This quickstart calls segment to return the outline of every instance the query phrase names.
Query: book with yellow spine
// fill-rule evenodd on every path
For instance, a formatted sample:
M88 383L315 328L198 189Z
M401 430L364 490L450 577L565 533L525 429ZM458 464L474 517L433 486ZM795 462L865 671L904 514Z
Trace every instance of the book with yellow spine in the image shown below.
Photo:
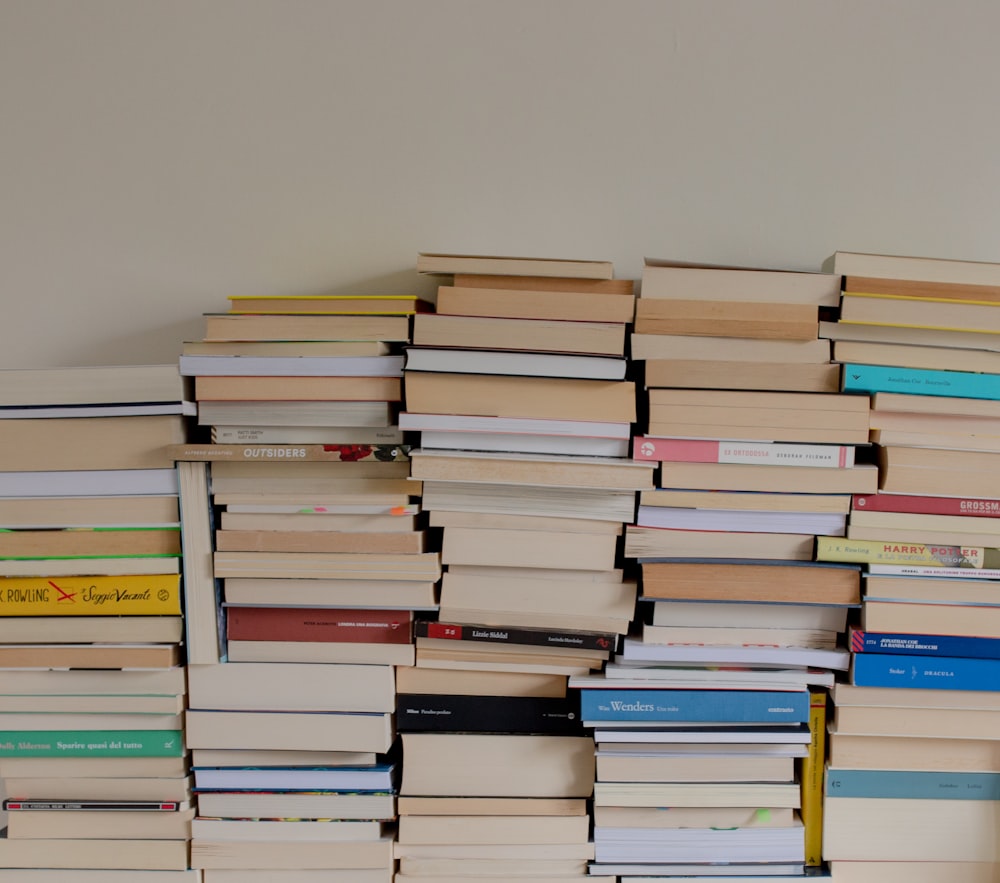
M70 616L179 615L181 611L179 573L164 574L103 576L10 577L0 578L0 616Z
M823 782L826 746L827 695L825 691L810 692L810 714L809 718L810 740L808 753L802 760L800 771L801 804L800 813L804 828L806 865L815 867L822 865L823 791Z

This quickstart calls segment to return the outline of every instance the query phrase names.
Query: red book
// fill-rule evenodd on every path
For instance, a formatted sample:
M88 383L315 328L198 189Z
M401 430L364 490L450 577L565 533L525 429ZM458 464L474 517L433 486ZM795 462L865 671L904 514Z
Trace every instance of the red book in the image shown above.
M1000 517L1000 499L995 499L960 497L949 497L922 495L887 494L880 493L867 495L854 495L852 499L852 509L874 511L922 514L955 515L963 515L985 517Z
M227 637L232 640L407 644L412 643L412 610L400 610L256 607L227 607Z

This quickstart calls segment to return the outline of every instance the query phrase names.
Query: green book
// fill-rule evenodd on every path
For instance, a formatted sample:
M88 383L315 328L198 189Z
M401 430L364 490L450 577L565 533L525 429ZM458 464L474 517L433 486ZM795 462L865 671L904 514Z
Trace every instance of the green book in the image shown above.
M91 730L46 731L32 730L0 730L0 758L5 757L169 757L182 756L185 752L182 730Z

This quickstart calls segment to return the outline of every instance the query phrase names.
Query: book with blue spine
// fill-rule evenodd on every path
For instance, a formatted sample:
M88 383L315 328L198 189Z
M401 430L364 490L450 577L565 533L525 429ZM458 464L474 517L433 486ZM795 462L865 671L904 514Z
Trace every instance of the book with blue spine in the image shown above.
M842 379L842 391L864 393L890 392L920 395L1000 400L1000 374L990 374L971 372L857 364L844 364Z
M1000 772L927 771L868 769L838 769L828 768L826 772L825 794L829 797L904 799L964 800L1000 800Z
M987 658L933 657L898 654L860 653L853 656L851 670L852 684L857 686L980 691L997 691L1000 680L1000 659Z
M808 691L701 690L653 689L601 689L581 689L581 716L585 723L589 721L628 722L723 722L746 723L799 723L809 721L810 703Z
M854 628L849 631L849 646L853 653L900 654L911 655L1000 659L1000 638L968 636L890 633L866 631Z

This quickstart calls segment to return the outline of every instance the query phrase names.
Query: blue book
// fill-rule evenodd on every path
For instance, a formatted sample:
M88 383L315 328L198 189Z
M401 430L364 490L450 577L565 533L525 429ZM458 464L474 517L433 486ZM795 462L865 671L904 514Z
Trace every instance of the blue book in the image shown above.
M603 688L581 689L581 717L583 721L630 722L649 722L792 723L807 722L809 718L809 691L698 690Z
M930 657L915 655L861 653L853 656L852 667L852 683L857 686L980 691L1000 691L1000 659L984 658Z
M1000 638L890 633L883 633L851 629L849 635L849 647L855 653L878 653L885 654L981 658L1000 659Z
M909 770L849 769L827 769L825 794L829 797L900 799L968 800L1000 800L1000 772L913 771Z
M1000 400L1000 374L990 374L943 370L855 364L844 364L841 389L845 392L874 393L883 392L995 400Z

